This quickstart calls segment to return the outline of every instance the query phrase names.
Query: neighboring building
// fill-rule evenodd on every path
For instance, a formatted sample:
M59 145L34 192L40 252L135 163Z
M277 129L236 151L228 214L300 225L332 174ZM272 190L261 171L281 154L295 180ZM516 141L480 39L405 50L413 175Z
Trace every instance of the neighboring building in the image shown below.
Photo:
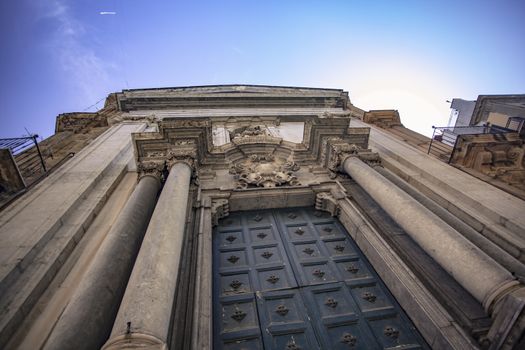
M429 153L472 175L522 199L525 199L525 95L480 95L476 101L467 101L460 99L453 99L451 106L451 116L448 127L434 127L434 134L428 148Z
M429 139L403 127L397 111L364 111L354 106L344 90L244 85L209 86L127 90L110 95L103 110L96 113L68 113L57 117L56 134L40 144L44 160L55 154L47 168L52 169L0 211L0 348L7 349L212 349L342 349L353 348L516 349L525 347L525 201L427 154Z
M476 103L476 101L470 101L462 99L454 98L451 103L450 110L451 108L451 113L447 127L464 126L469 126L471 122L472 116Z

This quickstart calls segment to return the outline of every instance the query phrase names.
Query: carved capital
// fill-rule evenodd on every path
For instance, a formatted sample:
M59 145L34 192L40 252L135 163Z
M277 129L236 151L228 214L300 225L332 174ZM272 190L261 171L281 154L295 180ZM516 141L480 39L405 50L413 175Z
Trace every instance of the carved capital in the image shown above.
M227 217L229 214L229 201L226 199L217 199L213 200L211 205L212 225L214 226L218 225L218 221L222 218Z
M158 161L141 161L143 162L139 162L137 166L137 170L139 175L138 180L139 180L145 176L152 176L158 179L159 181L162 180L162 176L164 168L164 162Z
M166 157L166 163L169 170L172 166L177 163L184 163L188 165L192 170L195 170L197 165L196 158L197 160L197 154L195 149L181 148L173 148L168 151Z
M315 206L316 210L324 211L328 212L333 216L337 216L339 213L340 209L336 199L335 199L330 192L321 192L316 195Z
M324 153L320 155L322 164L330 171L333 176L331 177L336 177L338 172L344 172L342 167L346 159L350 157L357 157L370 166L380 166L381 162L379 154L368 149L364 149L354 144L349 143L339 138L330 138L325 140L322 149Z

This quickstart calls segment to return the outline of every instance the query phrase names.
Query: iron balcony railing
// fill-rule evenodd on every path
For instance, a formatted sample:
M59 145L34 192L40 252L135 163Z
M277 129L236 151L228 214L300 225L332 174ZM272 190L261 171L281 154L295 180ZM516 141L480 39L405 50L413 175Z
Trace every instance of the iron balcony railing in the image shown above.
M0 148L10 149L11 153L15 159L18 167L23 176L31 175L37 172L45 172L47 171L45 162L41 152L37 141L38 135L35 134L27 137L11 138L4 138L0 139ZM30 152L31 147L35 147L36 152Z

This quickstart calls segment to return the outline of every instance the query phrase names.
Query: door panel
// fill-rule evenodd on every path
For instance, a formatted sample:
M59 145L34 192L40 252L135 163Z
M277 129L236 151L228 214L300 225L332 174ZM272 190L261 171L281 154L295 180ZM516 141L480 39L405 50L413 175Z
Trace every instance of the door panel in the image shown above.
M312 320L324 349L329 349L336 348L347 349L351 347L367 349L375 349L380 348L373 335L368 328L364 320L360 318L358 306L344 283L340 282L320 286L308 287L304 289L305 296L310 310L313 314Z
M215 306L215 313L214 332L215 336L214 343L214 348L235 349L263 349L255 297L253 293L246 293L241 295L222 297L221 296Z
M355 243L338 221L326 213L307 208L287 209L232 213L228 218L222 219L214 231L213 241L214 309L214 348L219 349L334 349L427 348L425 343L375 273Z
M257 293L257 298L260 321L263 326L263 336L266 349L284 349L296 347L303 349L318 349L319 347L311 325L309 321L305 306L299 290L299 288Z

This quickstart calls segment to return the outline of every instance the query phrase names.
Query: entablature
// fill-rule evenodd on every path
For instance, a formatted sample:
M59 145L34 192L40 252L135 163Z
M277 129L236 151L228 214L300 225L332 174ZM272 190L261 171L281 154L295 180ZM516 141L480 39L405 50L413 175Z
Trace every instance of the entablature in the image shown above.
M238 125L231 123L232 132L228 143L216 146L213 141L214 118L176 118L159 121L159 131L138 133L133 136L137 164L154 162L169 165L174 153L179 158L192 159L191 164L196 172L209 182L214 182L214 172L219 172L231 180L229 185L239 190L254 187L297 186L301 183L301 178L309 178L308 184L315 181L317 174L336 174L340 165L340 151L336 157L334 150L341 150L342 144L357 150L362 154L367 149L370 128L364 127L350 127L350 118L346 116L309 116L303 118L304 127L302 141L296 142L287 141L271 132L272 128L290 121L285 117L263 120L257 117L242 120Z

